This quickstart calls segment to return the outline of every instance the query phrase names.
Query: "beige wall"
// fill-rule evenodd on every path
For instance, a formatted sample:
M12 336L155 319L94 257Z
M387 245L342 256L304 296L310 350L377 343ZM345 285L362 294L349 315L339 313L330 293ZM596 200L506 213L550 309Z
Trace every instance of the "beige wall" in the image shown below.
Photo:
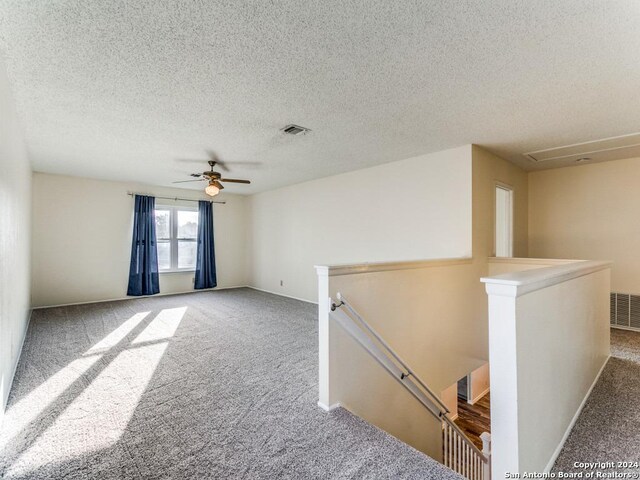
M457 382L451 385L445 389L441 392L440 397L442 401L449 411L448 417L454 420L458 417L458 386Z
M339 402L355 413L413 446L436 458L441 456L441 432L420 404L391 379L338 325L328 320L325 296L335 298L340 291L363 316L436 393L445 391L459 379L476 370L476 390L484 391L488 385L488 314L487 297L480 278L488 273L488 258L493 252L494 189L496 181L513 186L515 198L515 252L526 255L527 207L527 173L517 167L475 146L472 150L473 220L467 219L475 258L449 262L418 262L419 267L406 268L399 266L387 271L361 273L360 266L353 266L354 274L344 274L345 267L321 269L319 278L320 326L320 403L328 407ZM341 274L324 276L324 270ZM431 227L436 232L440 224L434 223Z
M473 220L472 224L473 260L474 270L472 274L474 281L474 288L466 290L463 295L474 308L475 341L484 348L483 358L488 360L488 301L484 288L478 280L489 273L488 258L495 254L495 188L497 183L510 186L513 191L514 209L513 216L514 223L513 239L515 256L527 256L527 214L528 190L527 173L513 164L475 145L472 148L473 184Z
M292 186L249 197L227 195L228 205L215 207L219 286L251 285L269 291L315 301L317 294L313 264L389 261L470 256L472 247L472 214L474 254L481 259L493 251L493 180L514 185L516 202L516 252L522 255L526 247L526 218L526 182L520 169L477 147L466 146L458 148ZM119 298L125 295L129 256L132 200L124 194L131 190L151 193L198 197L195 191L110 182L36 173L34 194L33 305L40 306ZM192 290L192 274L166 274L161 279L162 294ZM77 230L78 218L84 235L90 235L91 241L66 234ZM107 272L98 278L91 272Z
M325 264L392 261L471 256L471 146L459 148L422 156L300 184L256 195L250 197L251 261L251 285L261 289L313 301L317 300L317 284L313 265Z
M126 194L130 191L197 199L202 198L200 192L191 190L157 187L126 183L94 180L74 177L35 173L33 179L33 307L125 298L129 271L134 199ZM218 198L227 201L227 205L214 205L214 220L218 287L246 286L246 197L226 194ZM160 274L160 294L193 291L193 272ZM184 203L157 199L157 204L179 204Z
M0 50L0 296L0 424L5 407L22 343L28 324L30 308L30 259L31 217L30 213L31 191L31 171L21 129L19 125L14 102L6 72L3 54Z
M527 173L515 165L477 146L473 145L473 255L483 259L495 256L495 188L497 183L510 186L514 193L514 240L513 257L528 257L528 184Z
M341 292L353 306L425 382L435 392L439 394L467 374L485 364L488 358L487 345L483 339L487 339L487 324L476 320L482 317L474 303L467 300L470 292L476 293L482 289L476 267L471 260L460 259L444 265L436 261L423 267L370 273L360 273L328 277L328 293L335 300L337 292ZM324 358L328 361L330 376L326 388L321 387L321 403L326 405L340 404L370 422L436 459L442 455L440 423L431 416L422 405L399 385L334 321L329 321L329 344L326 352L321 339L321 366ZM321 316L321 330L324 321Z
M638 210L640 203L640 158L622 160L535 172L529 174L529 205L529 252L532 256L555 258L574 258L613 261L611 284L613 292L640 294L640 256L638 252L638 242L640 238L640 224Z

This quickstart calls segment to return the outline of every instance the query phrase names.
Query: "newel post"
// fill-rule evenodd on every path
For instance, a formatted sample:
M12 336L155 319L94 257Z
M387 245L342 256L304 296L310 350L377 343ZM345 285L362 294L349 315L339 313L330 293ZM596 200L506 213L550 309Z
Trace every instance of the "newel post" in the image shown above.
M483 447L482 452L487 460L483 467L484 471L483 472L483 479L487 480L491 479L491 434L487 432L483 432L480 436L483 443Z
M329 296L329 282L328 267L320 266L315 266L318 278L318 303L319 325L319 398L318 405L323 409L328 411L334 408L334 402L332 398L331 381L330 322L329 314L331 300Z

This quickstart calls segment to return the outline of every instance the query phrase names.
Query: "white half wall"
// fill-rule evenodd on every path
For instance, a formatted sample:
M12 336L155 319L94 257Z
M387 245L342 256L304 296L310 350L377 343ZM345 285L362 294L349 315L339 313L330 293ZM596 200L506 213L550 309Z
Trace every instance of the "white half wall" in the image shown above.
M523 258L513 257L509 258L501 257L492 257L488 259L488 276L493 276L530 270L558 265L563 265L578 262L582 260L533 258Z
M317 300L317 283L313 265L348 263L398 261L462 257L471 256L472 200L471 144L461 147L312 181L255 195L249 198L251 239L250 244L251 261L250 284L258 288L311 301Z
M15 109L15 105L6 71L3 52L0 51L0 293L0 424L2 419L22 344L28 325L30 310L30 249L31 227L31 170L23 137Z
M130 258L134 199L126 194L130 191L153 195L199 199L207 199L198 191L119 182L103 181L74 177L35 173L33 179L33 307L126 298ZM214 204L214 224L218 288L247 285L246 230L246 197L222 193L217 199L227 201L226 205ZM160 274L160 294L193 291L193 272ZM190 202L156 199L156 205L195 205Z
M489 345L491 390L492 479L505 479L505 473L549 472L609 356L609 314L610 262L582 261L483 278L489 298Z

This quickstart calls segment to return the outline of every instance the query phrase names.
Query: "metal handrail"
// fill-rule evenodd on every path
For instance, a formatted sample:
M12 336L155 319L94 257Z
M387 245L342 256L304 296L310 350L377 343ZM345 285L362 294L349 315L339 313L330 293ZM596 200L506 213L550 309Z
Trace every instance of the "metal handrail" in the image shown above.
M359 315L342 294L338 292L337 297L339 304L331 303L331 311L335 313L337 309L344 306L351 315L346 315L352 320L356 319L396 361L407 373L402 372L399 377L387 366L382 362L365 345L365 349L382 365L384 369L398 381L432 414L449 425L471 449L481 458L484 463L488 461L485 455L447 415L450 411L435 393L420 378L377 332ZM431 400L432 405L426 404L424 400L418 396L414 390L404 382L408 380L413 386L417 386L411 379L415 379L417 383L428 395L424 395L426 400Z
M424 388L440 407L441 412L443 409L445 413L450 413L450 411L446 406L439 398L420 378L407 364L391 347L387 342L383 340L379 334L362 318L340 293L338 293L337 298L349 311L376 339L397 361L407 372L406 377L411 376Z

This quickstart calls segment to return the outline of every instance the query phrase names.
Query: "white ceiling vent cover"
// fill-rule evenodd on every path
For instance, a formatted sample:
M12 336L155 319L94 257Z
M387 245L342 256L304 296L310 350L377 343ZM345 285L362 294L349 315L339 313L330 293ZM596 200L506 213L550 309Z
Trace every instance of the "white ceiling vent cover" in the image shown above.
M303 135L312 130L308 129L308 128L293 124L289 124L281 129L281 131L287 134L294 135Z
M575 161L585 157L595 161L615 160L640 156L640 133L630 134L582 143L529 152L523 155L535 163L553 161Z

